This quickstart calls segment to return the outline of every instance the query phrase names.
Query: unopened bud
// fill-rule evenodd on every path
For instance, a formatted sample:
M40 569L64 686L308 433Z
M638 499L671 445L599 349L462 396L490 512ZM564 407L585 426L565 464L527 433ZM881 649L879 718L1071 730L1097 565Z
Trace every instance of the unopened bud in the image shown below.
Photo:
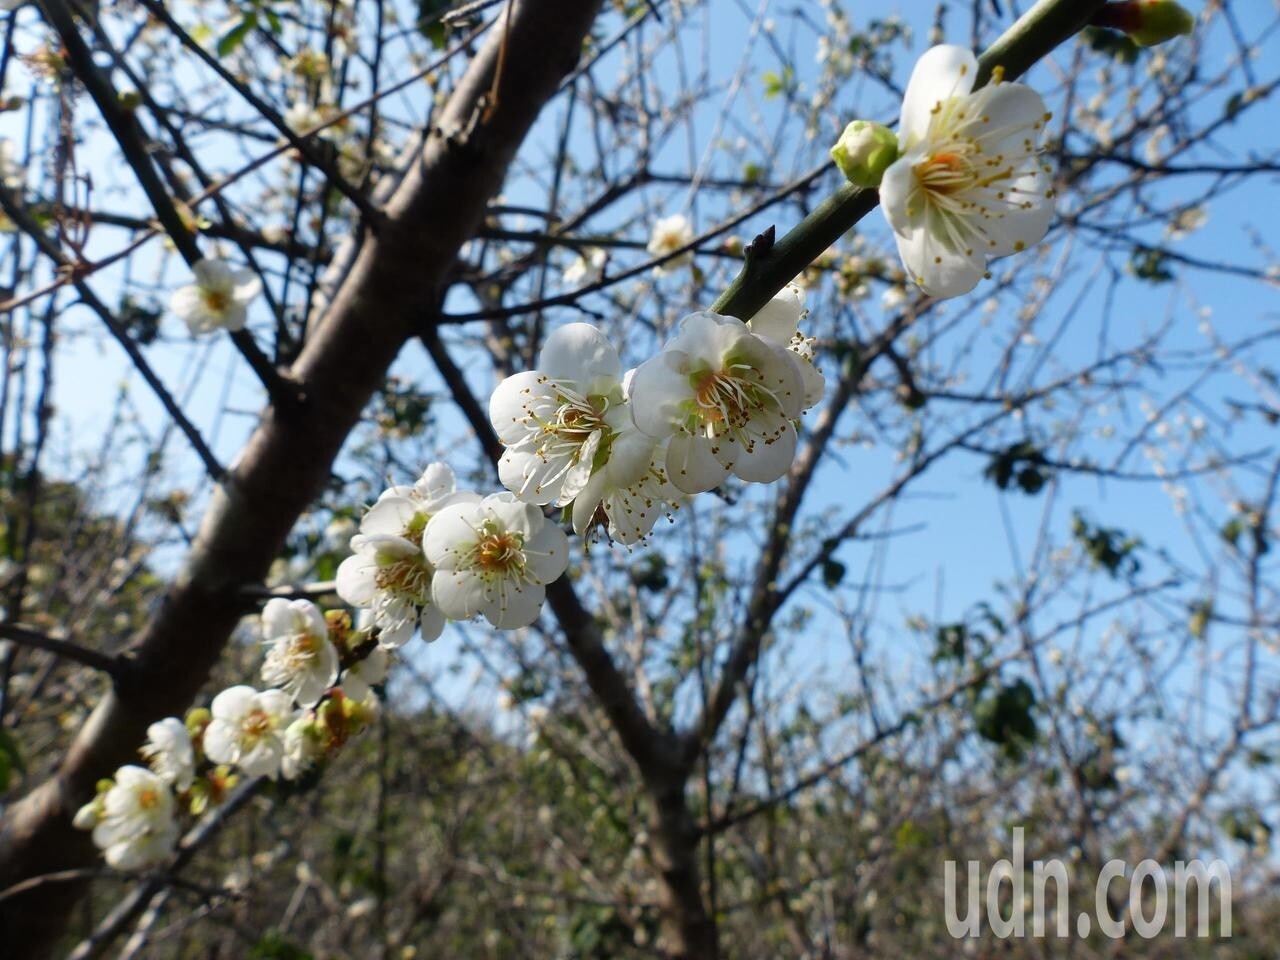
M848 124L830 153L834 161L848 180L858 186L871 188L878 187L885 170L898 158L898 141L896 135L884 125L862 120L856 120Z
M1107 4L1095 15L1093 23L1098 26L1108 27L1124 32L1139 46L1147 47L1157 45L1182 35L1189 35L1194 30L1195 18L1191 13L1174 0L1123 0Z
M190 709L185 718L185 726L193 741L199 741L205 729L212 720L211 712L205 707Z

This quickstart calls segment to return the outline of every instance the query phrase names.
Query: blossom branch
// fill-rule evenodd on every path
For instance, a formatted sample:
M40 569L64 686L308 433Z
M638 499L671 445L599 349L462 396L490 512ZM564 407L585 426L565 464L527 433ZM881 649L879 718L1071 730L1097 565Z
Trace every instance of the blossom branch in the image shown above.
M629 684L610 654L591 615L586 611L568 579L563 576L547 586L547 597L563 632L571 653L582 669L589 685L609 717L624 746L646 778L669 775L674 757L666 740L646 716ZM490 460L496 463L503 449L485 413L436 332L433 328L422 334L421 338L452 396L459 406Z
M109 308L77 273L77 265L64 255L55 243L25 209L14 202L8 189L0 185L0 206L8 217L34 242L43 254L51 259L70 276L84 303L99 317L153 392L170 418L187 439L212 479L221 480L224 469L196 427L185 414L171 393L161 381L140 349Z

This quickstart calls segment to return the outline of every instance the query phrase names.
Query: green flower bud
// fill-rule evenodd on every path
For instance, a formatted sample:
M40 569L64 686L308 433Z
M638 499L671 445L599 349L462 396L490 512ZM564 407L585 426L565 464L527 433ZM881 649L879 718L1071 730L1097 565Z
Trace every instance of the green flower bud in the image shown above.
M1174 0L1147 0L1138 3L1140 11L1140 27L1129 35L1139 46L1153 46L1167 41L1181 35L1190 35L1193 31L1195 23L1194 16Z
M1195 23L1194 16L1174 0L1125 0L1105 5L1092 21L1097 25L1112 28L1124 32L1139 46L1147 47L1161 44L1178 36L1192 33Z
M898 143L896 135L884 125L862 120L856 120L848 124L830 153L834 161L848 180L858 186L871 188L878 187L885 170L898 158Z
M189 710L185 718L185 726L193 739L198 739L212 720L212 713L206 708L200 707Z

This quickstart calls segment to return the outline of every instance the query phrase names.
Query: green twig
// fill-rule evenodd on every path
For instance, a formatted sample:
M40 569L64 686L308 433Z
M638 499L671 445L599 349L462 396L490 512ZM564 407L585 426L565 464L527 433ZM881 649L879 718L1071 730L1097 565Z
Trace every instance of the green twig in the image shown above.
M754 315L769 300L879 204L879 192L844 184L769 249L750 255L740 273L711 308L717 312L745 319ZM1086 25L1107 0L1041 0L980 55L976 88L986 84L997 66L1002 67L1004 79L1015 79Z

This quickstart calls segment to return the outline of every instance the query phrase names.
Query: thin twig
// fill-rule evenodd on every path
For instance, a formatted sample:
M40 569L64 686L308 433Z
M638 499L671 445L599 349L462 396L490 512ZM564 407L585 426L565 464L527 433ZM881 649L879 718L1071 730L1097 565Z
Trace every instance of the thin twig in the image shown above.
M11 623L0 623L0 636L18 645L48 651L62 657L103 672L116 681L122 673L122 661L115 656L79 646L73 642L46 634L31 628Z

